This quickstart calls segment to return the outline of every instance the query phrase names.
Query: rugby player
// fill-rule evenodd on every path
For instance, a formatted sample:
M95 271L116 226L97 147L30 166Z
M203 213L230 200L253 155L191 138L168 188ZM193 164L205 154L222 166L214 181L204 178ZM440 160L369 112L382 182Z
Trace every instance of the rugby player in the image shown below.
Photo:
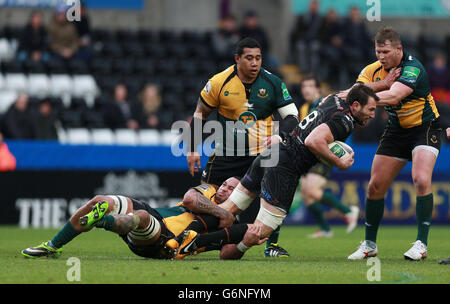
M239 182L239 178L231 177L226 180L217 191L212 186L202 185L192 188L185 193L183 201L173 208L153 208L146 203L131 198L118 195L97 195L76 211L62 229L52 239L37 246L24 249L21 254L29 258L48 257L54 257L62 254L62 247L71 241L81 233L90 231L94 227L103 228L118 234L129 247L132 252L141 257L159 259L166 259L173 258L174 254L170 247L166 247L166 242L182 233L186 228L193 229L199 232L205 232L220 228L229 227L222 229L228 232L222 244L243 241L247 243L261 244L259 231L254 228L247 231L248 226L240 225L234 228L229 226L234 222L234 216L224 209L216 205L225 201Z
M383 106L390 117L373 160L366 201L365 224L365 239L357 250L347 258L354 261L377 255L378 251L376 244L378 230L384 211L384 204L385 196L394 179L403 168L408 161L412 161L412 178L416 192L416 213L418 232L412 247L404 253L404 258L410 260L420 260L425 258L427 254L427 246L433 208L433 196L431 187L433 170L441 145L441 134L442 130L439 119L439 114L431 94L427 71L417 59L403 50L400 35L391 28L381 28L375 36L375 52L378 60L364 68L357 79L357 83L361 83L375 90L379 99L377 106Z
M279 144L279 161L277 165L272 167L261 167L262 159L269 157L274 150L274 145L259 155L230 196L220 207L224 208L234 214L238 214L247 208L254 199L259 195L261 206L254 225L261 227L261 238L267 237L281 225L291 206L293 197L300 178L304 174L321 159L331 164L341 170L346 170L354 163L353 152L349 158L342 159L333 154L328 147L328 144L337 140L344 142L353 130L355 122L364 126L369 119L374 117L378 98L371 89L363 85L357 85L352 88L345 100L339 98L335 95L328 96L321 105L298 124L293 131L286 135ZM179 248L179 252L185 254L193 251L198 247L195 242L201 237L195 232L189 230L188 235ZM236 253L239 258L249 247L241 242L236 245L227 245L227 254L223 253L222 258L234 258Z
M215 109L217 110L217 122L222 127L223 133L222 141L216 138L214 152L209 158L201 177L202 183L208 183L217 188L228 176L243 176L254 160L268 145L278 142L279 138L274 132L273 115L277 110L282 119L279 133L287 133L293 129L298 122L298 111L285 85L280 78L261 67L262 61L261 45L254 39L250 38L245 38L238 42L236 52L234 56L235 64L215 75L208 81L200 94L196 109L190 124L191 136L191 143L187 157L187 162L191 176L201 168L200 156L197 152L197 148L201 143L207 133L198 134L197 129L202 130L211 112ZM278 230L269 240L265 252L266 256L274 257L289 256L286 250L277 245L278 239ZM229 127L229 122L241 123L242 128ZM244 145L239 146L241 134L244 136Z
M357 225L357 221L360 209L356 206L347 207L333 193L323 191L332 171L332 167L319 161L301 178L300 188L302 199L309 212L313 215L314 219L318 222L320 229L309 236L311 238L331 238L333 234L327 221L323 215L323 211L321 203L335 209L342 214L347 225L347 234L355 229ZM320 82L318 78L312 74L304 76L300 84L301 92L305 102L299 110L301 120L314 111L322 100L320 89Z

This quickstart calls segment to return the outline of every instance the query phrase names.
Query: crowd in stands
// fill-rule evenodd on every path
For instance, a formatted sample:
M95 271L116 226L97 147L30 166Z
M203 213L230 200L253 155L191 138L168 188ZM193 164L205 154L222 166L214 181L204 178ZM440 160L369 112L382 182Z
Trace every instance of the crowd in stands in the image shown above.
M262 46L264 56L263 66L280 77L280 59L272 54L270 41L263 25L254 10L245 12L240 25L235 15L224 14L219 21L217 30L202 32L139 29L135 30L91 28L88 15L83 5L80 22L70 22L66 19L64 6L56 8L48 24L44 24L42 12L36 11L31 14L28 23L23 27L6 26L0 30L0 38L10 42L18 41L13 56L7 60L0 58L0 94L3 89L1 78L8 74L25 74L66 75L73 77L80 75L91 75L99 91L93 96L80 96L74 93L67 98L52 95L34 96L28 92L18 92L13 103L0 114L0 129L6 139L58 139L57 128L68 128L155 129L162 130L169 129L175 120L189 120L195 108L200 91L209 77L234 63L235 44L243 37L252 37L258 40ZM333 90L348 88L365 65L376 60L371 36L357 7L351 8L347 17L338 16L335 10L331 9L324 16L319 13L319 1L311 0L308 13L298 16L290 34L288 62L297 65L302 73L314 73ZM446 56L450 51L450 35L444 43L430 36L421 36L417 39L402 36L404 47L427 66L433 93L444 120L448 125L450 120L450 72ZM376 117L365 130L357 130L353 138L360 142L374 142L380 137L386 123L386 113L380 109ZM298 83L288 83L288 87L301 107L302 98L294 93L299 92Z

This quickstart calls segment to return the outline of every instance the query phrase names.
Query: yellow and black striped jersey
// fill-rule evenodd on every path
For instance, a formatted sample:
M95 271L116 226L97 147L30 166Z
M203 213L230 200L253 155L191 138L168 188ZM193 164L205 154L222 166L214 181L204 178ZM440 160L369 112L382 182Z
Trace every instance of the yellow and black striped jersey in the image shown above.
M396 107L389 106L385 108L389 115L389 122L403 128L409 128L420 125L426 122L438 118L439 114L431 93L427 72L421 63L412 56L404 52L402 60L399 66L401 70L400 76L396 81L400 82L410 87L414 90L412 94L403 99ZM357 82L365 83L378 81L383 79L390 73L384 69L378 60L363 69L357 79Z
M216 154L220 150L223 155L257 155L265 148L263 144L265 138L273 134L273 115L276 109L292 103L293 101L284 83L278 77L262 68L255 81L251 84L243 84L237 74L237 65L234 65L221 72L213 76L207 83L200 94L200 100L209 107L217 109L217 119L220 123L223 129L222 138L216 138Z

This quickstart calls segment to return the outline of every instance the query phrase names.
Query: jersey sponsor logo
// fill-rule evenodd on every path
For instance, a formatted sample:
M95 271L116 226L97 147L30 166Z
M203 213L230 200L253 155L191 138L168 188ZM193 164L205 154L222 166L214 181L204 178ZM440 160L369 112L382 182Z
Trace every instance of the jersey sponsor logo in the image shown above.
M209 80L206 84L204 88L204 90L208 95L211 90L211 81Z
M290 100L293 98L291 97L289 92L285 84L283 82L281 85L283 97L285 101Z
M227 91L224 92L224 96L235 95L239 95L239 92L231 92L227 90Z
M399 78L409 82L415 82L417 79L420 73L420 69L416 67L410 66L406 66L401 76Z
M257 118L255 114L253 112L249 111L245 111L239 115L238 120L242 122L245 126L247 128L252 127L256 122Z
M265 98L268 97L269 94L268 93L266 89L264 88L260 88L258 93L257 96L261 98Z

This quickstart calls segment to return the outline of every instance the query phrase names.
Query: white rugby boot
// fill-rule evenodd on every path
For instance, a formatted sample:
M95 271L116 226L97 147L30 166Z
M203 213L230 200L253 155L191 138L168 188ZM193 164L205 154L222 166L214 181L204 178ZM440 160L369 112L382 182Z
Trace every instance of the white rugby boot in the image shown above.
M413 245L408 251L404 253L404 258L408 260L418 261L426 258L427 252L427 245L425 245L422 241L418 240L416 240L413 244Z
M361 260L369 257L373 257L377 256L378 252L377 248L376 243L373 242L368 240L366 240L362 242L361 243L357 251L356 251L347 258L350 260Z

